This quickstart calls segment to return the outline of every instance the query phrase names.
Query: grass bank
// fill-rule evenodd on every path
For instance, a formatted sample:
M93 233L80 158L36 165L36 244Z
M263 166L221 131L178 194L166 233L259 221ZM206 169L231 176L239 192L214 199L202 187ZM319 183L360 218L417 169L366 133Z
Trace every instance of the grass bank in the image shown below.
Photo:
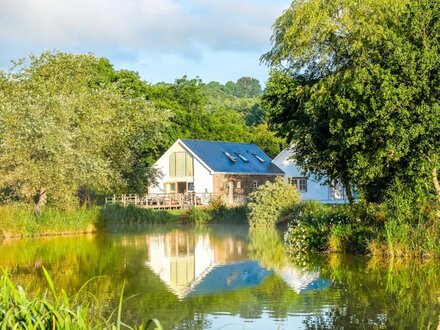
M117 205L108 205L101 207L81 208L70 210L63 210L52 208L45 208L41 215L37 217L31 207L22 205L6 206L0 206L0 238L13 238L39 236L66 235L97 232L102 231L114 226L185 223L196 224L219 223L247 223L246 207L227 207L222 204L214 204L206 208L194 208L190 210L153 210L136 207L132 205L125 206Z
M292 254L299 257L303 254L314 251L323 252L349 252L370 254L375 256L400 257L440 257L440 223L434 219L422 218L416 222L410 220L406 221L399 221L392 218L382 209L376 205L368 205L358 204L353 206L347 205L330 206L310 201L299 204L289 215L289 226L285 236L288 249Z
M119 329L123 328L134 329L162 329L158 320L151 320L144 324L137 326L131 327L127 325L122 321L121 317L123 301L123 290L118 305L109 316L101 314L101 309L96 299L90 299L91 294L83 292L84 286L73 297L68 297L64 290L58 291L44 268L43 270L51 292L39 292L30 298L22 288L15 285L5 271L0 279L0 321L1 329L79 329L83 330L96 329Z
M98 228L101 220L101 210L99 207L87 208L81 208L73 210L61 210L50 208L46 208L42 214L38 217L34 213L32 208L25 206L0 206L0 238L4 238L47 235L54 235L95 232Z
M201 208L195 207L189 210L185 214L185 218L186 222L191 223L196 225L217 224L248 224L248 219L247 215L248 211L246 206L225 207L222 203L217 205L211 205L206 208Z

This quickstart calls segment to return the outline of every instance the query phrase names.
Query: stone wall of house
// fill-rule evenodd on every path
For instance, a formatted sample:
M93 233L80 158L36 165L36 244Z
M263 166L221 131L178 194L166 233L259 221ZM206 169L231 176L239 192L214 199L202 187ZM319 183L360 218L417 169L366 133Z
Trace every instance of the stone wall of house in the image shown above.
M241 204L246 202L247 196L256 189L259 185L263 184L267 181L274 182L278 175L252 175L220 174L215 174L213 180L213 190L214 194L220 195L223 200L228 204ZM230 191L231 187L233 193L231 197Z

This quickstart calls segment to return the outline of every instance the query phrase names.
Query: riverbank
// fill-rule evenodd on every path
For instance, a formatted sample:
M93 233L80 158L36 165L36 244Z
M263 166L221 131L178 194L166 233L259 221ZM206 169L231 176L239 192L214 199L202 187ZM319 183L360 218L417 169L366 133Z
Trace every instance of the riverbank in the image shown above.
M410 218L400 221L394 218L383 209L376 205L362 205L364 204L329 206L314 202L306 202L298 205L288 215L289 226L285 235L285 241L291 254L298 258L303 254L311 252L351 253L366 254L374 256L408 258L419 257L423 258L440 257L440 222L432 218L420 216L416 221Z
M132 205L124 206L115 204L101 207L81 208L70 210L61 210L47 207L38 218L29 206L0 206L0 238L14 238L81 234L105 231L110 227L121 225L134 225L174 223L202 225L216 223L224 223L247 224L247 207L227 207L222 204L211 205L206 208L194 208L187 210L152 210L140 208Z
M46 208L38 218L29 206L0 206L0 239L5 238L13 238L79 234L92 233L105 230L108 225L127 224L135 224L150 223L148 224L184 221L185 212L180 210L155 211L142 209L131 206L124 207L117 205L112 205L108 206L100 207L81 208L70 210L61 210L53 208Z

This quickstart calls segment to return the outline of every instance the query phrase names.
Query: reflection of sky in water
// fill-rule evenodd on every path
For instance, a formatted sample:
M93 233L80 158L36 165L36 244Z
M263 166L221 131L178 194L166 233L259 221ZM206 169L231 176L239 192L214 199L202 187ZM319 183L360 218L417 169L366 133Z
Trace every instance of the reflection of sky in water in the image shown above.
M208 315L208 319L211 325L211 329L238 330L243 330L250 329L255 330L264 329L268 330L272 329L281 330L298 330L305 329L304 320L306 319L306 315L293 315L281 320L274 320L270 313L264 311L260 318L244 320L238 316L230 315ZM325 313L326 309L321 312Z

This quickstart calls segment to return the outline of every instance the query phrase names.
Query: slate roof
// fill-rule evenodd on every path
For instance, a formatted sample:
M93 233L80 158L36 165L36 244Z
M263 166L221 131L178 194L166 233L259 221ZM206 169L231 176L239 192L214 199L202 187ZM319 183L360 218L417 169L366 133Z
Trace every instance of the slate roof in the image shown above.
M272 272L260 266L258 262L254 261L246 261L243 262L218 266L215 267L189 292L188 297L200 295L205 295L237 290L244 288L259 286Z
M276 174L283 175L284 173L281 169L272 162L271 158L262 151L259 147L252 143L242 143L228 142L208 141L187 139L183 139L182 142L199 158L210 168L215 172L220 173L232 173L255 174Z

